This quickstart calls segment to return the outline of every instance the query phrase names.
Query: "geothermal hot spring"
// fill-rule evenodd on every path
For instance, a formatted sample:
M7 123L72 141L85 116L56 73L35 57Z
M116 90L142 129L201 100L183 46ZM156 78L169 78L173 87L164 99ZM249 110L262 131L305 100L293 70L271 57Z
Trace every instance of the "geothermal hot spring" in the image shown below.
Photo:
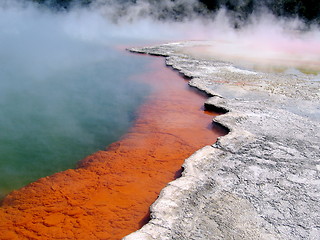
M76 163L88 155L104 148L124 134L133 123L139 107L153 90L152 84L138 80L134 76L141 73L150 71L148 64L150 59L125 52L124 46L144 44L165 39L172 39L175 35L164 26L157 33L150 30L153 23L147 21L133 24L117 25L113 24L96 11L79 9L66 13L52 11L42 7L30 5L21 5L12 1L11 4L1 3L0 8L0 168L0 197L37 179L59 171L75 167Z
M226 130L210 123L217 114L203 111L204 95L188 87L187 82L177 72L165 67L164 59L133 54L126 52L124 46L154 43L162 38L174 40L178 35L166 25L147 21L124 25L111 23L102 15L81 8L70 12L55 12L35 5L3 4L0 10L0 59L1 63L0 100L0 194L2 201L0 212L0 232L5 238L40 239L119 239L141 227L149 218L149 208L165 185L180 175L182 162L195 151L205 145L214 143L217 137L226 134ZM158 29L151 31L151 26Z
M35 5L5 4L0 5L0 196L3 202L0 211L0 230L2 235L9 239L52 239L52 237L66 239L118 239L137 229L149 220L148 209L163 187L170 181L179 176L183 160L203 146L213 143L217 137L226 134L226 130L211 124L211 120L217 114L207 112L202 109L205 96L189 88L185 80L175 72L165 67L163 59L132 54L125 51L125 47L150 44L181 39L210 39L222 44L218 47L194 48L187 53L210 58L214 57L243 62L239 56L245 56L245 60L250 62L256 56L245 51L243 47L260 49L256 42L262 42L268 34L276 37L265 53L271 63L274 57L291 63L293 55L299 60L299 54L311 53L309 59L316 79L318 72L314 73L319 65L319 44L317 32L295 40L282 36L276 28L273 34L259 31L254 41L248 41L247 35L253 36L249 27L240 36L229 27L221 14L210 24L199 25L199 21L184 23L161 23L146 19L123 23L112 23L101 13L84 9L76 9L70 12L55 12ZM264 30L274 25L272 21L264 23ZM279 49L285 47L286 53L279 56ZM261 56L257 62L261 64Z

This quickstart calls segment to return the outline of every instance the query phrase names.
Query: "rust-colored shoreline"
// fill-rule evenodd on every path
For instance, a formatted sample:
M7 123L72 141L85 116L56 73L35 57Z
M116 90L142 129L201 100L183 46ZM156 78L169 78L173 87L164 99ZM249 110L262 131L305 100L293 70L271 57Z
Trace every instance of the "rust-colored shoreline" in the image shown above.
M212 117L217 114L207 113L202 110L204 99L202 95L190 92L192 91L176 72L164 67L162 59L154 57L152 63L152 73L138 77L157 86L147 102L140 108L136 122L127 134L119 141L109 146L107 150L98 152L89 156L80 163L78 169L70 169L39 180L17 191L13 192L3 200L3 205L0 211L0 239L120 239L126 235L138 229L149 220L149 206L154 202L162 188L179 175L183 161L195 151L203 146L214 143L218 137L227 134L225 130L216 126L213 128L211 124Z

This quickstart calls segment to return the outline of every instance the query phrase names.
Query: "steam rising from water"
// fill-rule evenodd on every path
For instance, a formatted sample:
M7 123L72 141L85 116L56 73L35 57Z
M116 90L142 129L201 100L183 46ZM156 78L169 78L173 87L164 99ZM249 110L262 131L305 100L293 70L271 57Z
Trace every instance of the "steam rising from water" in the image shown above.
M126 44L134 45L155 42L163 42L179 40L210 40L215 41L214 46L208 50L211 55L224 58L228 58L244 60L257 61L267 64L276 60L277 64L289 61L289 65L297 61L319 66L320 38L319 25L306 26L300 19L287 19L276 17L264 9L256 9L245 25L238 29L234 29L234 20L232 16L228 16L226 10L222 9L216 13L209 14L197 0L155 1L96 0L90 6L86 8L75 5L68 11L53 12L39 5L18 1L3 0L0 4L1 18L0 24L2 33L16 35L22 32L32 40L26 42L36 52L42 52L47 44L53 44L51 48L62 48L66 47L65 37L84 43L97 44L111 47L115 44ZM60 57L66 60L61 65L67 64L69 53ZM59 53L66 53L63 48ZM177 10L181 13L176 16ZM174 21L177 17L179 21Z
M248 24L237 30L230 27L230 22L224 11L221 11L212 23L210 35L206 38L213 41L211 45L204 49L193 49L188 52L200 56L219 59L234 62L240 65L248 67L257 67L264 70L297 68L309 73L315 73L320 71L320 35L319 26L306 26L300 19L283 19L277 18L266 11L262 11L258 14L252 16Z
M251 22L240 30L234 29L229 18L223 9L215 15L197 16L194 10L200 7L196 1L161 1L159 12L155 12L155 7L141 0L136 4L130 4L125 1L99 1L86 9L75 5L70 11L53 11L39 5L22 1L2 0L0 4L0 174L0 193L12 187L18 187L39 177L73 166L75 161L117 139L130 125L135 108L142 100L147 90L146 86L127 81L142 66L146 59L117 52L114 46L123 45L140 45L179 40L213 40L212 45L202 51L196 50L191 53L207 57L251 63L285 65L291 67L304 66L319 70L320 36L318 27L312 26L308 31L300 32L306 27L299 20L281 21L267 13L260 13L252 17ZM168 20L161 20L164 9L173 9L177 7L183 8L187 16L180 21L173 21L174 16ZM72 163L67 162L73 156Z
M257 9L243 26L239 29L234 28L234 17L229 15L224 8L214 14L206 13L197 0L191 0L162 1L151 4L153 1L137 1L136 5L127 1L99 0L91 9L97 9L108 19L118 23L115 27L115 32L123 37L128 34L132 37L141 38L141 36L152 36L159 41L186 40L212 40L212 46L209 46L203 51L196 50L193 54L235 62L242 66L259 68L261 70L283 70L297 68L307 73L318 73L320 69L320 36L319 25L307 25L300 19L292 19L276 17L263 8ZM159 21L166 14L170 16L169 12L173 16L176 9L183 13L178 17L172 16L166 19ZM174 21L172 20L179 17L180 21Z

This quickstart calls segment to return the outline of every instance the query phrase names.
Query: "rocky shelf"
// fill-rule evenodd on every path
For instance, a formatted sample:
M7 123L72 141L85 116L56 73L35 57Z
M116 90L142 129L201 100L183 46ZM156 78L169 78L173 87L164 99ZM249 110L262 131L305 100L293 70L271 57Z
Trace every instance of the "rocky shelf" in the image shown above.
M211 58L201 58L190 55L186 50L195 46L206 46L213 43L196 41L165 44L157 46L131 49L131 51L166 57L166 64L177 70L190 79L189 85L204 91L209 95L204 107L223 110L226 114L217 117L213 120L231 130L229 134L221 138L214 144L200 149L184 162L182 177L170 183L164 188L156 202L151 207L151 221L141 229L124 238L125 240L148 239L288 239L319 239L320 233L320 114L320 83L316 75L299 73L266 73L239 67L231 63Z

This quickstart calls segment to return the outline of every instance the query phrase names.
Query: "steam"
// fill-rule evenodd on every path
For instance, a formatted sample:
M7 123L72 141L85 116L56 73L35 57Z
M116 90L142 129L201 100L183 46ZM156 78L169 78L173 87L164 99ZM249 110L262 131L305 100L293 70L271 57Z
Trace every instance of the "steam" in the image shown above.
M302 19L278 17L271 14L267 9L260 6L247 18L245 22L239 23L239 19L235 19L235 14L231 15L224 7L215 13L209 13L197 0L155 1L145 1L141 0L134 3L126 1L100 0L90 7L92 11L98 10L100 14L110 22L116 36L122 39L126 38L150 40L161 42L180 40L208 40L212 42L204 51L192 50L187 52L200 56L235 62L239 65L246 67L269 71L274 69L286 71L287 69L296 68L304 72L317 74L320 69L320 36L319 25L305 24ZM240 28L235 28L235 23L239 24Z
M102 46L127 45L138 45L183 40L208 40L213 41L213 46L207 49L207 53L197 53L226 60L251 62L252 61L261 64L285 65L294 67L298 65L309 66L314 69L319 66L320 34L318 25L305 25L303 21L298 19L287 19L274 16L265 9L261 8L256 10L238 30L234 28L235 19L223 8L211 15L197 0L155 1L140 0L136 1L110 0L97 0L87 7L82 7L75 4L70 11L52 11L39 5L24 1L11 1L5 0L0 4L1 22L1 34L29 34L31 41L24 42L29 48L43 50L51 44L51 49L60 49L61 57L56 61L64 65L71 62L65 48L71 49L65 42L66 38L83 43L97 44ZM49 63L54 67L57 65ZM28 58L28 54L24 55Z
M250 17L248 23L240 29L235 29L231 27L230 20L223 9L216 16L210 27L214 30L206 37L213 42L205 50L197 51L197 49L189 50L189 53L204 57L234 62L245 67L257 67L264 70L297 68L309 73L315 73L320 71L320 33L318 25L307 25L302 21L298 19L287 19L276 17L267 11L262 9Z

